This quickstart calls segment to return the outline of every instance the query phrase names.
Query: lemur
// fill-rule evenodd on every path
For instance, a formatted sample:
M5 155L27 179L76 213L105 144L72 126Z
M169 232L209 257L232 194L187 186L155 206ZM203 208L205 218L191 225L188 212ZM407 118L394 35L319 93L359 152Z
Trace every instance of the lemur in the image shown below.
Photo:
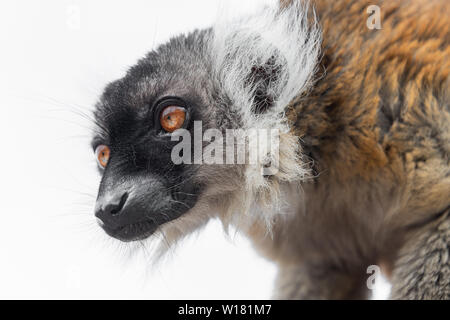
M282 1L274 7L264 7L253 15L230 21L219 21L210 28L175 37L149 53L128 70L124 77L108 84L94 110L96 129L92 142L102 177L94 213L106 234L123 241L140 241L162 233L167 247L203 226L212 218L221 219L225 229L233 227L248 237L258 252L275 263L278 269L273 299L368 299L367 266L382 265L390 276L392 299L450 299L450 3L446 0L364 1L348 0ZM173 163L173 148L180 142L173 138L180 129L194 134L195 121L201 121L203 129L214 129L224 133L227 129L277 129L279 142L277 167L273 174L262 174L261 170L275 159L273 153L257 159L256 163ZM381 28L367 28L369 5L380 7ZM253 147L245 140L245 154L250 153Z

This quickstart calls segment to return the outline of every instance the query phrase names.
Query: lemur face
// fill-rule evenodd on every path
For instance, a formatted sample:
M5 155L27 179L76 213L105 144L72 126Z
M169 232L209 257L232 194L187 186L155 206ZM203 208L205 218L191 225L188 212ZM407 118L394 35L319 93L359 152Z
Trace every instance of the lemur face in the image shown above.
M214 214L230 217L236 213L244 214L254 204L260 201L259 208L268 204L268 213L275 214L281 204L271 200L281 193L277 189L282 182L301 179L307 172L302 162L298 138L290 134L285 110L290 100L308 88L317 61L320 43L320 35L317 25L307 17L308 10L302 10L298 3L281 12L277 9L265 9L257 15L232 23L218 24L213 28L177 37L150 53L129 70L125 77L108 85L96 107L95 115L98 131L92 142L102 176L95 213L105 231L110 235L124 241L140 240L163 228L166 237L178 238L204 224ZM280 134L280 157L276 173L269 178L259 173L276 156L271 153L257 154L258 161L251 165L247 163L231 164L175 163L171 153L178 142L171 139L180 129L185 129L195 138L195 121L201 121L202 133L209 129L224 133L229 129L258 130L278 130ZM244 153L251 153L255 146L244 140ZM190 153L195 154L195 142L190 145ZM270 222L270 217L259 216ZM205 145L204 138L199 144Z
M201 121L204 126L214 121L212 114L206 114L206 105L213 103L208 99L211 85L208 84L206 59L203 55L204 43L207 32L198 32L186 37L181 37L174 39L150 54L129 70L125 77L108 85L96 108L95 115L99 130L92 143L102 176L95 213L105 231L110 235L124 241L137 240L149 236L159 226L180 216L193 207L204 186L200 182L192 183L199 166L184 164L175 165L171 158L171 150L177 142L171 140L172 133L177 129L185 129L193 134L193 121Z

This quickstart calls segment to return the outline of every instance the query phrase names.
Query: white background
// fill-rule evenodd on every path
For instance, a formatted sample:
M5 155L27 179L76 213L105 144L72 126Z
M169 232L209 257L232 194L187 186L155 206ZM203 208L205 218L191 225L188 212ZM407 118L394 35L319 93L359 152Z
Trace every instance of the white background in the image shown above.
M151 266L151 257L144 249L131 251L124 245L107 237L95 223L93 209L99 177L90 147L89 121L81 114L88 114L105 84L123 75L127 68L148 51L174 35L209 26L223 10L224 4L216 0L190 1L158 0L96 1L68 0L16 1L11 0L0 3L0 135L1 139L0 176L0 298L103 298L210 299L223 298L250 299L269 298L276 271L275 266L257 255L247 240L238 235L225 236L218 221L214 221L198 234L188 239L156 266ZM242 1L227 1L228 12L238 15L253 11L254 5L272 1ZM374 297L385 297L389 289L384 283Z

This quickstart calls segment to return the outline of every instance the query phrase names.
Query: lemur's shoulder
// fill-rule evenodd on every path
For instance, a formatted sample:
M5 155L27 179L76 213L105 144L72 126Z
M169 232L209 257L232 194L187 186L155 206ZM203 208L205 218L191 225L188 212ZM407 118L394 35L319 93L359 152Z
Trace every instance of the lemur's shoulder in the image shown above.
M327 1L317 0L315 5L323 33L322 57L316 83L309 95L300 97L292 103L289 116L294 125L297 134L302 137L304 152L314 160L316 173L345 184L356 177L371 183L382 184L387 188L401 187L403 193L400 207L412 214L443 210L450 205L450 49L449 2L444 0L434 1L422 0L406 1ZM366 10L371 5L379 5L381 15L381 29L369 29L366 24L369 14Z

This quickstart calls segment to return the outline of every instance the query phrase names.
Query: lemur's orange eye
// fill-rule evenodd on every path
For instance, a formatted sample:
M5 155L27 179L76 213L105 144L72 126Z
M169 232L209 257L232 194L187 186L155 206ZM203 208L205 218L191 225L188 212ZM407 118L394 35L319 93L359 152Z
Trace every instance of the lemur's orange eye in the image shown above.
M108 146L104 145L100 145L96 148L95 153L97 160L98 165L102 168L104 168L106 167L109 160L110 154L110 150Z
M172 132L182 127L185 121L186 117L186 109L182 107L176 106L166 106L162 111L160 117L160 123L163 129L168 132Z

